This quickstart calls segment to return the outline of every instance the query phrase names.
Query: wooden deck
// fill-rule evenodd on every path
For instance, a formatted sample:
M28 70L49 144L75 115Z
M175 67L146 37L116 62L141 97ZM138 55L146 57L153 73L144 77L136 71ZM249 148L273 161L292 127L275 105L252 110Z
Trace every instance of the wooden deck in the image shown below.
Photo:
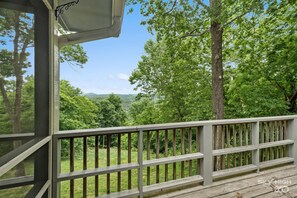
M212 197L219 198L249 198L253 197L262 198L276 198L282 197L297 198L297 165L287 165L280 167L276 168L262 171L259 173L254 173L227 179L216 181L210 186L204 186L200 185L196 187L194 187L163 195L156 196L154 197L165 198L173 197L178 198L208 198ZM279 188L280 193L276 192Z

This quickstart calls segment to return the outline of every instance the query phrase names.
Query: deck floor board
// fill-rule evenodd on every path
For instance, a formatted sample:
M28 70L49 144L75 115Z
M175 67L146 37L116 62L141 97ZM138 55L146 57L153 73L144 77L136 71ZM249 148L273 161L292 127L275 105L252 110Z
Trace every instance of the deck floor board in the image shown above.
M227 179L216 181L210 186L202 186L202 185L190 188L184 189L179 191L157 196L154 197L163 198L167 198L171 197L180 198L197 198L195 197L204 198L235 198L239 197L244 198L256 197L259 198L284 197L289 197L293 198L297 197L297 165L286 165L284 166L270 169L262 171L259 173L252 173ZM280 182L286 182L283 184L276 184L277 187L284 186L288 186L289 193L285 194L281 194L274 192L272 187L267 183L274 179ZM266 180L266 184L260 182L265 182Z

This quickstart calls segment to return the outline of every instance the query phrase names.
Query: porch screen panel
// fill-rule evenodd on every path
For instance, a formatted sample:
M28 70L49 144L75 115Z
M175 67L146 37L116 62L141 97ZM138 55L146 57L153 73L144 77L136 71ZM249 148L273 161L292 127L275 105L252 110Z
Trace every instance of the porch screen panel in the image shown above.
M27 143L33 139L35 134L34 122L35 118L34 116L35 112L34 107L35 106L34 93L34 14L4 8L0 8L0 96L0 162L6 161L11 157ZM23 161L0 177L0 197L22 197L27 191L31 189L34 173L34 157L32 154ZM23 181L24 186L18 187L16 186L19 181ZM9 187L8 183L15 184Z

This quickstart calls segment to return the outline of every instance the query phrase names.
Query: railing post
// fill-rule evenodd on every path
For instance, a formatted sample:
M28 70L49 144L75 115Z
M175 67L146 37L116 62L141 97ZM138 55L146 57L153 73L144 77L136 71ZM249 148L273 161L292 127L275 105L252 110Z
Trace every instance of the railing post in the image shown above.
M143 150L143 132L144 131L140 130L138 136L138 162L139 166L138 175L138 186L139 194L139 198L142 198L143 196L143 154L142 156Z
M259 152L260 154L259 147L259 121L255 123L252 123L252 144L254 147L255 145L257 149L252 151L252 161L253 165L257 166L257 172L261 171L260 170L260 156Z
M212 141L213 136L212 125L204 125L203 127L199 127L200 150L203 154L203 159L200 166L200 171L202 178L203 176L204 185L208 185L212 184L213 178L213 162L212 145L213 145Z
M288 137L289 139L294 141L294 143L293 145L289 145L288 148L288 153L289 157L295 158L294 159L294 163L296 166L297 162L297 118L292 119L294 120L289 120L288 123Z
M54 136L53 135L52 142L53 155L52 166L52 197L55 198L59 198L60 196L60 184L61 183L57 182L57 178L60 173L61 153L61 140L60 140Z

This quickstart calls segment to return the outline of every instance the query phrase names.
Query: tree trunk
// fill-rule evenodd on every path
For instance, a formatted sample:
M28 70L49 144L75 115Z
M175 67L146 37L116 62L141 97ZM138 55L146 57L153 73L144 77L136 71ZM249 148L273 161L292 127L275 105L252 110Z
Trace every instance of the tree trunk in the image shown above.
M216 119L224 119L224 102L223 79L223 75L222 52L222 41L223 29L220 22L221 10L222 3L221 0L210 0L210 9L213 14L211 21L211 26L210 30L211 36L211 43L212 77L212 96L213 112ZM218 149L222 148L222 127L218 125L215 135L215 149ZM214 164L216 170L222 170L222 162L221 157L217 157Z
M13 112L14 112L12 123L13 130L13 134L21 133L21 104L22 96L23 76L22 71L24 55L26 47L26 42L24 42L24 44L22 48L22 52L19 57L19 53L20 21L20 13L16 11L15 14L15 35L13 43L14 43L14 58L13 65L16 78L16 86L14 108ZM16 166L16 169L15 176L25 176L25 169L23 161ZM20 141L14 141L13 146L14 144L14 149L15 149L21 145L23 143Z
M22 162L20 163L16 166L16 170L15 175L17 177L21 176L25 176L25 170L24 163ZM14 121L13 124L13 133L20 133L21 129L21 127L20 118L16 118L18 117L16 116ZM13 145L14 149L15 149L23 144L22 143L21 141L14 141Z

